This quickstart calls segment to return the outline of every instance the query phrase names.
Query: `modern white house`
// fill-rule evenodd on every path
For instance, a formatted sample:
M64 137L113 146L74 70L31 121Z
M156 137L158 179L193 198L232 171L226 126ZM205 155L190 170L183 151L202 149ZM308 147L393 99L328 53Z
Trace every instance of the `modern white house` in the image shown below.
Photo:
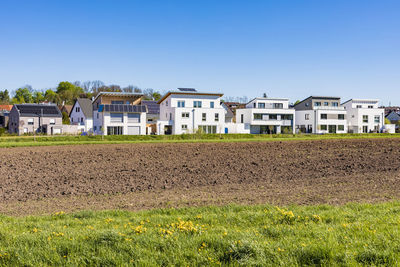
M157 134L173 134L194 133L200 129L203 133L225 133L225 110L220 104L223 94L219 93L211 93L199 92L192 88L178 88L178 91L170 91L163 96L158 102L160 106L160 118L157 124Z
M69 115L70 119L70 123L73 125L77 125L78 126L78 130L82 132L93 132L93 111L92 102L90 99L86 98L78 98L75 102L73 106Z
M135 93L115 92L100 92L94 99L92 103L93 109L93 130L95 134L112 135L146 135L146 117L147 107L141 104L143 95Z
M348 133L368 133L373 132L377 133L383 131L384 127L384 108L379 108L378 104L380 100L374 99L351 99L341 104L342 108L343 106L347 112L347 117Z
M238 133L265 134L269 134L294 133L295 129L294 125L295 117L295 110L289 107L289 99L281 98L271 98L259 97L252 100L246 104L245 108L240 109L236 109L236 124L238 125L237 130Z
M347 117L345 108L340 105L340 97L311 96L296 104L293 108L296 110L295 117L296 132L320 134L331 133L347 133Z

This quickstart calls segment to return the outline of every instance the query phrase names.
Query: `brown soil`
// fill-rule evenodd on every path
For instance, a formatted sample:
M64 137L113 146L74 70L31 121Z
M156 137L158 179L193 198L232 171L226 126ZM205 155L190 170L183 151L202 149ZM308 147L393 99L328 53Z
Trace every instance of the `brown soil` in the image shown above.
M264 203L279 204L317 204L321 203L340 204L353 201L364 202L376 202L400 198L400 139L389 139L314 140L308 141L225 143L128 144L124 145L89 145L0 149L0 213L18 215L51 213L57 211L72 211L84 209L112 209L116 208L134 210L158 207L198 205L218 205L231 203L252 204Z

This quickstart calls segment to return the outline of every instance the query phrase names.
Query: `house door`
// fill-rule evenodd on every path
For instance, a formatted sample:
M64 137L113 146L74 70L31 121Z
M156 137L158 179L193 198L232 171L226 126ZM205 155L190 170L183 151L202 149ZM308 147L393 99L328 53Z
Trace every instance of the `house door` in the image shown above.
M167 135L171 135L172 133L172 125L167 125L165 126L164 127L164 134Z
M363 126L363 133L368 133L368 126Z
M226 126L225 130L225 134L228 134L228 128Z
M329 132L330 133L336 133L336 125L329 125L329 130L328 128Z

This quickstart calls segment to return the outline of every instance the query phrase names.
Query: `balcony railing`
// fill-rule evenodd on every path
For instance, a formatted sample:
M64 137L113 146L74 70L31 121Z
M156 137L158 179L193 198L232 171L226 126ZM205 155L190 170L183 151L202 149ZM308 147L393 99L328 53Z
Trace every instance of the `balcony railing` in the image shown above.
M336 107L328 106L314 106L313 108L316 110L345 110L345 108L340 106Z

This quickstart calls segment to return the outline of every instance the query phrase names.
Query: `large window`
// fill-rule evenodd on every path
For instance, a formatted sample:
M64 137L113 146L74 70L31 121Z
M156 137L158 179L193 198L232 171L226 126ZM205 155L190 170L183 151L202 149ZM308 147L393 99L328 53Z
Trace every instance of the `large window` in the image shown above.
M344 125L338 125L338 130L340 131L344 131Z
M356 108L362 108L362 106L360 105L356 105Z
M206 113L202 113L202 121L206 121Z
M76 112L80 112L80 107L76 107Z
M293 115L291 114L282 114L281 116L281 120L293 120Z
M324 102L324 106L329 106L329 102Z
M33 125L34 123L34 119L32 118L33 119L28 119L28 125Z
M50 125L55 125L55 119L50 119L49 122Z
M265 103L258 103L258 108L263 109L265 108Z
M327 119L327 114L321 114L320 117L322 119Z
M219 120L219 114L217 113L215 113L215 121L218 122Z
M374 122L376 123L380 123L380 116L378 115L374 117Z
M189 127L185 124L182 124L182 130L187 130L188 128Z
M305 114L305 120L309 120L309 116L310 118L309 114Z
M110 121L113 123L122 123L123 121L123 113L110 113Z
M373 108L373 105L369 105L368 108L371 109Z
M202 106L202 102L200 101L194 101L193 103L193 107L196 108L201 108Z
M368 115L363 115L363 123L368 123Z
M183 112L182 114L182 118L189 118L189 113L187 112Z
M199 127L202 131L204 133L211 134L215 134L217 129L217 127L216 126L206 125L202 125L204 126L199 126Z
M327 130L327 125L320 125L320 129L323 130Z
M314 106L321 106L321 102L314 102Z
M332 102L332 106L334 107L338 107L338 102Z
M254 116L254 120L262 120L262 114L258 114L257 113L253 114Z
M210 108L214 108L214 102L210 102Z
M128 113L128 123L140 123L140 114L138 113Z
M179 101L178 102L178 107L185 107L185 101L181 100Z
M122 135L123 133L123 127L121 126L114 127L108 126L107 129L107 135Z
M277 120L277 114L269 114L269 120Z
M245 122L244 121L244 114L241 114L241 123Z
M338 119L340 120L344 120L344 116L345 118L344 114L338 114Z
M273 108L276 109L283 109L283 103L273 103Z

